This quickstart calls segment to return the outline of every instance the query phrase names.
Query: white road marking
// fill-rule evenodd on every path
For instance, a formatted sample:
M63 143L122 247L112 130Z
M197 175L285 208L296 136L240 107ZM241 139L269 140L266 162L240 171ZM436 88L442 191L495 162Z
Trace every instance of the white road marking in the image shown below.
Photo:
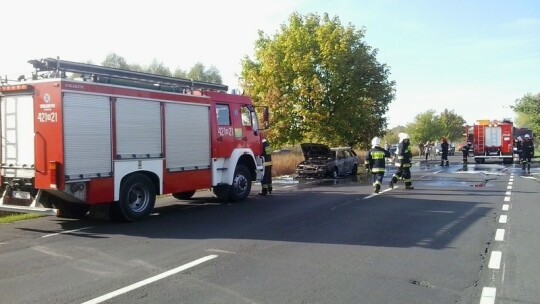
M40 237L44 238L54 236L62 234L68 234L70 233L79 231L89 229L94 227L85 227L83 228L82 228L71 230L64 231L56 233L44 235Z
M493 304L495 303L496 293L496 288L492 287L484 287L482 291L482 292L479 304Z
M380 193L374 193L363 198L363 199L367 199L371 198L375 196L377 196L385 192L387 192L397 188L399 188L399 186L394 186L394 188L388 188L379 192Z
M210 248L210 249L205 250L209 252L221 253L236 254L236 252L229 251L225 250L217 249Z
M508 211L509 209L509 204L503 204L502 209L504 211Z
M504 199L505 202L508 202L512 199L508 196L506 196Z
M204 257L183 265L160 274L141 281L117 290L83 303L81 304L98 304L115 297L128 292L149 284L157 281L180 272L198 265L218 257L218 255L209 255Z
M512 189L512 186L507 186L507 189L510 190Z
M507 215L501 215L499 221L499 223L507 223Z
M506 191L505 194L506 196L510 196L511 195L511 191Z
M493 251L491 254L490 260L488 266L488 268L493 269L500 269L500 264L502 256L502 252L500 251Z
M513 182L514 180L515 179L511 178L510 177L509 182Z
M497 241L504 241L505 229L497 229L495 237L496 242Z
M513 185L513 182L511 181L509 181L508 185Z

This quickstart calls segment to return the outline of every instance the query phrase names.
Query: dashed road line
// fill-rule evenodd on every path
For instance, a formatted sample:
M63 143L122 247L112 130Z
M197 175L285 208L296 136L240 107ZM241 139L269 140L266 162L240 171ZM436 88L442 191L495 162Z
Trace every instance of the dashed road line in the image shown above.
M506 196L504 199L505 202L508 202L512 199L508 196Z
M507 196L511 195L511 191L506 191L505 194Z
M85 227L83 228L76 229L70 230L68 230L56 233L49 234L41 236L41 238L45 238L58 235L64 234L68 234L70 233L79 231L89 229L94 227Z
M149 278L130 285L112 292L106 294L96 298L83 303L81 304L98 304L115 297L131 291L141 287L152 283L170 276L203 263L218 257L218 255L209 255L204 257L183 265L165 272Z
M499 219L499 223L507 223L508 218L507 215L501 215Z
M505 229L497 229L496 232L495 237L495 241L504 241Z
M482 291L481 297L480 300L480 304L493 304L495 303L496 293L496 288L492 287L484 287Z
M503 204L502 209L504 211L508 211L509 209L509 205L507 204Z
M488 266L488 268L493 269L500 269L500 265L502 256L502 252L500 251L492 251Z
M390 188L383 190L378 193L374 193L367 196L363 198L364 200L367 199L377 196L385 192L387 192L397 188L399 188L399 186L394 186L394 188Z

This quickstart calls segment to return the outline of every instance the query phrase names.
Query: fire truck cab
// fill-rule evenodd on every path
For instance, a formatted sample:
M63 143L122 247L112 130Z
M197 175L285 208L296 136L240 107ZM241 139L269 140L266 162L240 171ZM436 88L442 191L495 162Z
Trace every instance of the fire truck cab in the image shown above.
M268 126L268 110L263 107L263 123L259 124L255 106L249 97L226 93L227 86L48 58L29 61L36 70L29 81L4 81L0 88L0 112L2 141L0 178L1 186L0 210L80 218L95 206L110 205L113 218L124 221L136 221L152 213L157 195L171 194L177 199L189 199L199 189L212 189L219 199L231 201L243 201L250 193L252 182L261 179L264 172L260 131Z

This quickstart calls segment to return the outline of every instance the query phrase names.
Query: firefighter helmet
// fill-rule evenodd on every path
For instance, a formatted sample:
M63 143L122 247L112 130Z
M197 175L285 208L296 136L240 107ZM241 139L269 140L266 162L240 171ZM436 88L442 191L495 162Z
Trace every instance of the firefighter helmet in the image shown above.
M399 133L398 138L399 136L399 141L400 143L404 141L402 140L408 139L406 140L410 140L410 138L408 134L406 133Z
M530 135L529 134L525 134L524 138L526 139L530 139Z
M379 137L374 137L371 142L372 147L380 147L381 141Z

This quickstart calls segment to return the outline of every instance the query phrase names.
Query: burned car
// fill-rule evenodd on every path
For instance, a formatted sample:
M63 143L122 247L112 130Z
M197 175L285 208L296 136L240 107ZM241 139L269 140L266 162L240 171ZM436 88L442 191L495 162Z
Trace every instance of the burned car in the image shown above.
M328 176L336 179L339 176L351 174L356 176L358 169L359 161L357 156L353 149L349 147L343 147L329 148L327 145L314 143L303 143L301 146L305 160L298 164L296 168L296 172L299 178L312 177L324 177Z

